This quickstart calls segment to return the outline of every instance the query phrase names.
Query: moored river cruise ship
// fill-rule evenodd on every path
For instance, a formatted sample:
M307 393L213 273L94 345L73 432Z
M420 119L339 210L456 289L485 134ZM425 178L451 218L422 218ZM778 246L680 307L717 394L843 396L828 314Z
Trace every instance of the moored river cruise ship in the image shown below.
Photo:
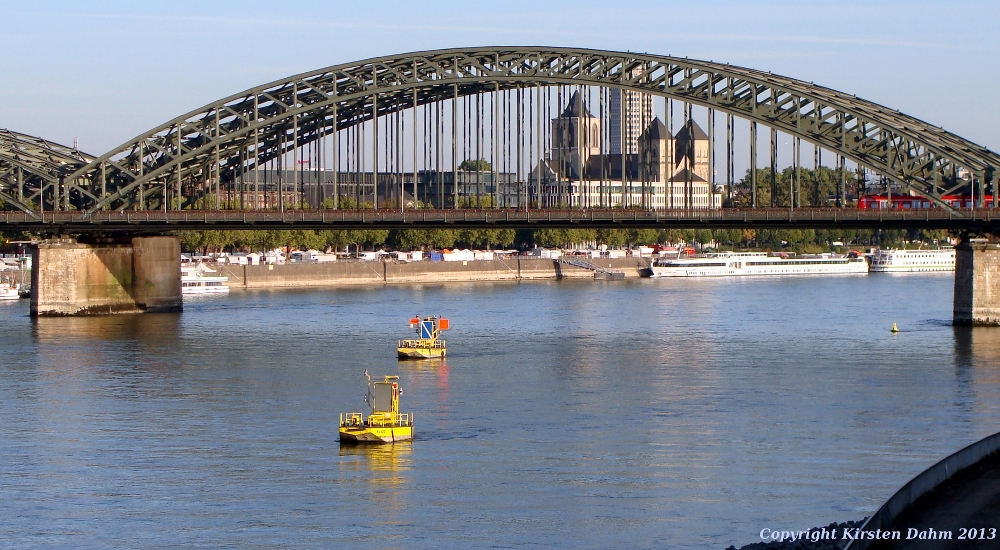
M855 254L844 256L828 254L805 255L793 257L772 256L762 252L723 252L692 258L660 259L650 265L651 277L696 277L729 276L802 275L857 274L869 273L869 265L865 259Z
M956 253L954 248L946 248L933 250L914 250L894 249L882 250L877 248L871 256L871 271L887 273L912 272L929 272L954 271L956 263Z
M228 277L220 275L215 271L202 264L198 264L193 266L182 264L181 271L181 291L182 295L196 294L218 294L227 293L231 290L227 284Z

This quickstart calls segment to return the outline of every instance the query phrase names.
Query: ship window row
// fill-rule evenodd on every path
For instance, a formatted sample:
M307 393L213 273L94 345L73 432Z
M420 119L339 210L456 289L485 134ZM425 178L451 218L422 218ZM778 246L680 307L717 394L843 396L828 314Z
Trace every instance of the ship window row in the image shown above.
M787 260L780 262L759 262L749 261L745 263L749 266L771 266L794 265L819 265L842 264L848 263L847 260Z

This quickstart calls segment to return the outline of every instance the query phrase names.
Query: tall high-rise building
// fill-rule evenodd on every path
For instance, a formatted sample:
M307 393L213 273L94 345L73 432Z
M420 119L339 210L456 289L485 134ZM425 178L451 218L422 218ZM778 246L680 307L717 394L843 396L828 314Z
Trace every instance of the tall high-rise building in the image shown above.
M653 112L653 100L650 94L612 88L610 92L609 105L609 130L610 154L638 154L638 140L643 131L650 125L654 117ZM624 151L621 149L624 143Z

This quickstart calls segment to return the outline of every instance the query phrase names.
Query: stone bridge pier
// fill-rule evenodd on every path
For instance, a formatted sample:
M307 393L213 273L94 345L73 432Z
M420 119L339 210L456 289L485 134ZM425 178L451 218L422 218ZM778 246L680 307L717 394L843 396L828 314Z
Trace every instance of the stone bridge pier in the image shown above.
M117 313L146 312L182 312L179 238L172 236L153 236L149 237L133 237L106 243L84 243L69 239L51 239L39 243L32 252L32 281L31 316L99 315Z
M1000 326L1000 245L983 239L964 240L956 249L956 269L954 283L953 324L968 326Z

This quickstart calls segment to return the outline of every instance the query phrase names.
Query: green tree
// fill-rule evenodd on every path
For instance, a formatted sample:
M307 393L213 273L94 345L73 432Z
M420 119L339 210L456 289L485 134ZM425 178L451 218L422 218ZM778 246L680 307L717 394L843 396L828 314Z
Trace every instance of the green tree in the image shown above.
M405 230L391 230L387 242L396 248L402 250L409 250L420 249L428 244L427 232L423 230L403 229Z
M665 231L663 235L663 241L671 243L678 243L682 241L686 243L694 242L695 237L695 231L690 229L671 229Z
M741 238L742 234L738 229L720 229L713 231L713 238L718 242L722 244L737 245L743 242Z
M483 158L477 159L467 159L460 163L458 167L459 171L474 172L488 172L492 171L492 166L487 160Z
M598 229L596 233L596 240L598 243L606 245L610 247L620 247L624 245L629 241L625 231L620 229Z
M384 245L389 235L389 230L353 230L347 232L349 242L358 245L368 247L376 247Z
M289 232L289 242L293 247L307 250L312 249L325 249L327 242L326 237L319 232L312 230L293 230Z
M458 230L436 229L438 230L393 230L387 237L386 242L392 246L402 250L409 250L427 248L451 248L455 246L456 242L460 242Z
M559 247L568 247L572 245L595 241L597 240L597 231L590 229L543 229L534 231L534 242L540 246Z
M463 243L471 247L489 249L496 245L503 247L508 246L513 243L515 235L514 230L488 229L490 230L459 230L456 236L456 242Z
M627 241L629 244L636 245L645 245L658 243L660 239L659 231L654 229L631 229L626 231Z
M459 208L494 208L494 201L492 196L486 195L481 196L475 196L459 197L458 202Z
M339 197L339 205L341 209L373 209L374 207L372 203L368 201L360 202L354 197L344 196Z
M450 248L454 247L458 233L454 230L440 229L435 229L426 231L427 235L427 244L429 247L437 249Z
M799 201L801 206L826 207L835 204L841 170L821 166L818 170L800 168L799 190L801 194ZM794 183L794 170L790 166L775 174L774 206L781 207L791 206L792 187ZM772 205L771 172L769 168L757 168L756 173L757 207L767 207ZM737 192L731 204L737 207L750 207L753 203L751 189L751 172L749 168L737 187ZM846 191L857 190L856 175L850 171L845 174Z
M714 236L712 231L707 229L699 229L695 231L693 241L702 244L700 245L705 245L713 240Z

